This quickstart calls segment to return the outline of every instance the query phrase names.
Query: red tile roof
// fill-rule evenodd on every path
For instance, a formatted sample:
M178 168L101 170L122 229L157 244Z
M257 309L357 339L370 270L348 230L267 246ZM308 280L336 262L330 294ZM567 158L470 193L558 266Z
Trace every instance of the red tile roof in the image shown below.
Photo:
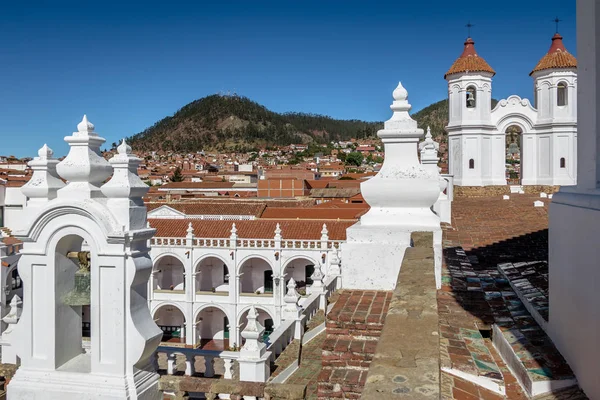
M495 75L495 72L491 66L483 59L477 53L474 46L475 42L469 37L464 44L464 49L461 55L453 64L444 76L445 80L448 75L457 73L472 72L487 72Z
M317 240L321 238L321 232L324 222L311 220L267 220L259 219L248 221L235 221L237 232L239 238L251 238L270 239L274 237L277 223L279 222L283 239L312 240ZM183 219L149 219L150 226L157 229L156 237L185 237L188 225L191 221L195 236L199 238L226 238L230 236L233 221L218 221ZM346 229L356 221L326 221L329 236L330 240L346 240Z
M172 182L167 184L160 187L162 189L210 189L231 188L235 185L233 182Z
M327 220L355 220L368 211L365 207L358 208L289 208L274 208L268 207L263 213L261 218L265 219L304 219Z
M2 242L7 245L11 245L22 244L22 241L14 237L10 236L2 239Z
M203 201L201 202L180 202L162 203L158 202L145 204L149 212L150 211L165 205L181 212L187 215L252 215L259 218L266 206L264 203L254 202L250 203L237 201L219 201L213 202Z
M567 51L564 45L560 34L556 33L552 39L552 43L548 52L537 64L530 74L531 75L536 72L548 69L554 69L577 68L577 61L575 57Z

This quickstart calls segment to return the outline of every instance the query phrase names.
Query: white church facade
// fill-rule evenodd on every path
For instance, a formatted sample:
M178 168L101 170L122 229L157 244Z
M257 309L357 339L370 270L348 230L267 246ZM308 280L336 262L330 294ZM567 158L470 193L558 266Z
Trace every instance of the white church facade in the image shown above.
M475 50L474 41L470 38L466 39L463 52L444 76L448 83L449 106L448 146L449 173L454 176L454 183L459 186L507 185L507 162L506 141L507 131L519 133L520 149L520 184L525 185L575 185L577 178L577 61L565 48L561 37L557 32L552 39L551 47L530 74L534 81L534 103L515 95L502 100L492 109L492 81L495 71Z

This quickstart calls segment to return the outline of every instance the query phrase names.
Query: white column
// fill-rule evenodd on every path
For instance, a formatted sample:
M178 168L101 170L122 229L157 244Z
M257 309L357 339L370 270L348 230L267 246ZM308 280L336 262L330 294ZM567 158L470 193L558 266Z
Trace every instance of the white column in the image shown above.
M551 338L575 373L581 387L589 398L600 398L600 382L597 378L597 369L600 356L600 346L597 339L600 334L600 293L597 286L600 279L598 236L600 238L600 192L598 181L600 177L600 5L593 0L577 0L577 7L578 103L578 149L577 186L563 187L554 197L549 209L549 265L550 285L549 289L550 303L548 331Z

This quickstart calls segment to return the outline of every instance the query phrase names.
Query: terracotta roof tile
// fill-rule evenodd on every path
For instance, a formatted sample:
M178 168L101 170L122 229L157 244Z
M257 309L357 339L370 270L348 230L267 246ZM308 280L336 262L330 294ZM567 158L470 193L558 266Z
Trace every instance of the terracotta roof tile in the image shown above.
M577 68L577 59L567 51L562 41L562 37L560 34L556 33L552 39L552 43L548 52L537 64L530 74L531 75L536 72L549 69Z
M327 187L330 188L360 188L360 184L364 181L358 180L338 180L334 181L329 181Z
M360 188L325 188L323 189L312 189L310 192L310 197L315 198L349 198L359 193L360 193Z
M474 46L475 42L469 37L464 44L464 49L461 55L453 64L444 76L445 80L448 75L457 73L472 72L487 72L495 75L494 69L481 57L477 53Z
M10 236L2 239L2 242L7 245L11 245L22 244L22 241L14 237Z
M337 200L333 200L325 202L324 202L314 206L316 208L334 208L334 209L338 208L342 209L349 208L370 208L370 207L367 202L361 203L346 203L345 201Z
M264 212L261 218L265 219L304 219L327 220L355 220L368 211L365 207L358 208L281 208L269 207Z
M252 215L259 218L266 206L264 203L255 202L251 203L245 202L237 202L233 201L225 202L224 201L210 202L202 201L204 202L150 203L145 204L149 212L150 211L165 205L181 212L187 215Z
M209 189L232 188L235 184L232 182L172 182L167 184L160 187L162 189L202 189L204 188Z
M280 224L283 239L310 240L319 240L324 221L304 220L266 220L260 219L248 221L235 221L237 232L239 238L247 238L268 239L273 238L277 223ZM156 237L185 237L188 225L191 221L195 236L199 238L226 238L230 236L233 221L218 221L183 219L150 219L150 226L157 229ZM356 221L326 221L330 240L346 240L346 229Z

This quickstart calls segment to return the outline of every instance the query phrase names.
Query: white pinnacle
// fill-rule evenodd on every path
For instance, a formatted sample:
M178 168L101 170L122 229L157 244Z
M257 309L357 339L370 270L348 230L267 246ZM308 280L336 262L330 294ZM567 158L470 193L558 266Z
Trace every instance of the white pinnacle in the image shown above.
M393 97L395 101L406 101L408 97L408 93L407 91L399 81L397 88L393 91Z
M83 133L93 133L95 128L93 124L92 123L88 121L87 115L84 114L84 115L81 122L77 125L78 132Z
M132 150L132 148L126 143L125 139L122 139L122 143L117 147L117 150L118 154L123 155L131 154Z
M51 158L53 154L53 150L46 145L48 144L45 144L39 149L38 154L39 158L43 160L46 159Z

